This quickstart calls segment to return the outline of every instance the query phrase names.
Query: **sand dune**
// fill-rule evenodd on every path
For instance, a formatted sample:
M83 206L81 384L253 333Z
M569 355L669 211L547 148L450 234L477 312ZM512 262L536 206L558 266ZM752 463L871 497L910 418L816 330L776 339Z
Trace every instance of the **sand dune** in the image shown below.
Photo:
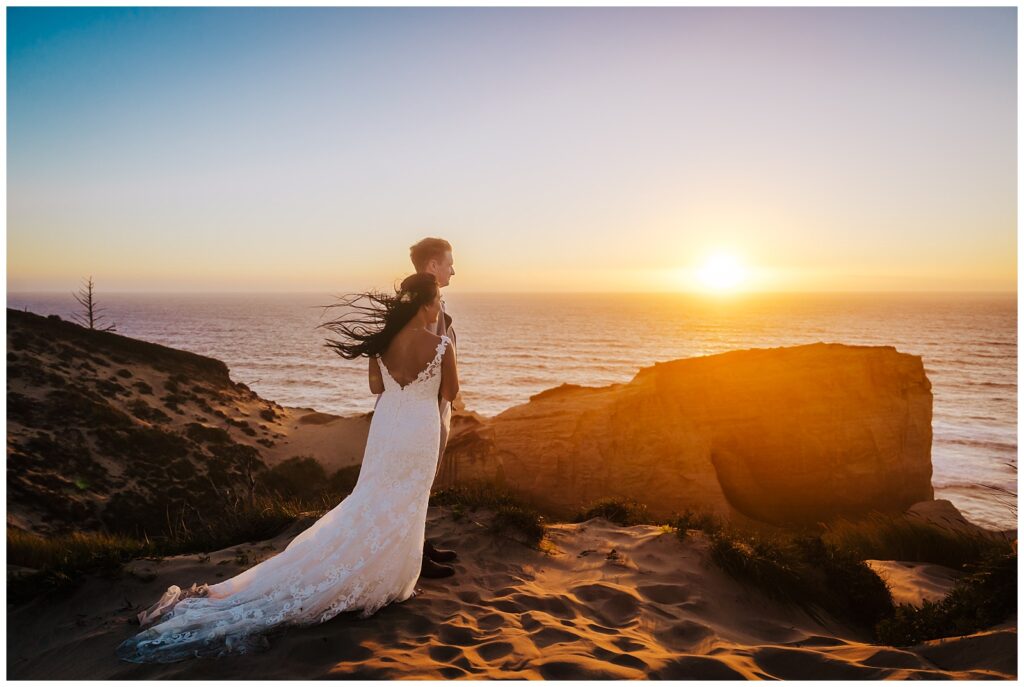
M372 415L368 413L354 416L339 416L310 409L284 406L280 418L283 435L273 446L262 451L262 457L268 466L272 466L294 456L313 456L322 466L329 475L338 469L361 464Z
M708 560L706 539L694 530L686 542L658 526L621 527L599 518L577 524L553 524L540 551L487 532L483 510L456 520L447 508L430 508L427 534L460 552L456 577L443 580L420 579L417 596L360 621L350 612L321 625L274 632L268 651L250 656L193 660L167 665L136 665L118 662L113 649L138 627L129 623L140 606L151 604L168 585L226 578L281 549L310 522L300 523L271 541L225 548L203 560L195 555L132 562L118 580L92 578L65 600L39 600L9 612L8 623L20 630L8 637L8 678L102 679L431 678L815 679L952 679L1013 678L1016 674L1016 618L987 632L902 649L873 645L856 630L772 600L730 579ZM932 596L952 584L953 572L934 565L912 567L892 561L873 561L876 568L898 573L901 596Z

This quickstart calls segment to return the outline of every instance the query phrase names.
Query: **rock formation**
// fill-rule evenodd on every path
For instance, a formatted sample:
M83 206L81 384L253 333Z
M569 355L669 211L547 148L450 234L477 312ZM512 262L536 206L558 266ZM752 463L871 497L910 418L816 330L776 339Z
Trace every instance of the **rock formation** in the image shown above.
M608 497L630 497L647 504L653 516L668 517L687 508L707 510L736 520L745 518L779 525L813 522L838 515L853 515L875 509L894 512L934 497L931 484L932 392L920 357L883 347L818 343L800 346L745 350L656 364L640 370L630 383L594 388L566 384L543 392L487 421L467 421L452 435L439 487L478 481L492 481L520 490L543 509L568 516L582 505Z

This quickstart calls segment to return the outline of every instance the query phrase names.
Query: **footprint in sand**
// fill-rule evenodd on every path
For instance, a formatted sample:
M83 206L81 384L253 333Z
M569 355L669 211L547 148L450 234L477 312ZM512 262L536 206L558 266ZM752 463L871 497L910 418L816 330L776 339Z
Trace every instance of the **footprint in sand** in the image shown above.
M504 625L506 622L505 618L501 615L496 613L491 613L478 618L477 623L478 627L483 630L491 630L496 629Z
M637 677L630 669L612 669L610 664L598 663L589 657L565 657L560 659L550 660L537 666L542 677L547 680L585 680L627 679Z
M459 647L443 645L435 645L428 648L428 653L433 660L447 664L457 657L463 654L463 650Z
M581 636L575 633L553 627L547 627L536 633L532 634L530 638L538 649L542 649L554 644L565 642L573 642L581 640Z
M621 650L629 652L636 651L646 648L646 644L624 636L614 639L612 643Z
M615 652L597 646L594 650L594 655L601 660L620 666L645 671L648 669L648 664L640 658L627 653Z
M515 587L504 587L494 592L492 596L495 598L505 597L518 592L520 590Z
M493 661L508 655L514 650L514 646L510 642L502 641L495 641L478 646L476 650L480 657L485 661Z
M473 604L480 604L481 598L479 592L472 590L465 591L456 592L456 596L463 602Z
M531 610L542 611L559 618L570 619L577 615L570 605L570 600L566 597L561 595L555 596L540 596L533 594L516 594L509 599L518 604L523 608Z
M439 639L443 642L458 646L468 646L477 644L479 640L471 629L467 627L462 627L445 625L440 628L438 635Z
M599 582L575 586L571 591L577 598L588 604L604 623L614 626L620 626L627 625L638 615L641 603L641 599L633 593L623 588L614 586Z
M452 666L445 666L438 671L445 679L454 679L466 676L468 673L463 669Z
M714 636L714 632L707 626L691 620L683 619L666 630L655 633L656 639L668 647L678 649L691 649Z
M834 657L814 650L773 646L762 646L751 649L751 657L758 666L776 679L817 680L843 679L847 680L864 679L880 679L886 671Z
M519 622L521 627L525 630L529 632L536 628L545 625L542 621L536 617L532 611L528 611L520 615Z
M510 599L498 599L489 603L489 606L499 611L510 613L521 613L523 609L521 605Z
M650 674L650 678L665 680L693 680L697 679L712 680L746 680L747 676L735 670L722 661L711 657L695 655L689 655L671 659L657 670Z
M681 585L665 584L658 584L654 585L644 586L637 587L637 591L644 597L656 603L663 604L677 604L685 602L689 600L691 595L687 587Z
M618 635L621 631L620 629L607 627L594 623L588 623L587 628L591 631L609 635Z

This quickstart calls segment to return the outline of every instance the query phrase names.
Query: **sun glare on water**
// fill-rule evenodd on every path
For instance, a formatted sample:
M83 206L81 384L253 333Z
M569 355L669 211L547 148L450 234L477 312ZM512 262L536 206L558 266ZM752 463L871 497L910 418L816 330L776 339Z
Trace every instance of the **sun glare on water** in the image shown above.
M697 269L696 276L698 282L704 290L714 292L732 291L742 286L746 278L746 270L740 262L734 255L726 253L717 253L708 257L702 266Z

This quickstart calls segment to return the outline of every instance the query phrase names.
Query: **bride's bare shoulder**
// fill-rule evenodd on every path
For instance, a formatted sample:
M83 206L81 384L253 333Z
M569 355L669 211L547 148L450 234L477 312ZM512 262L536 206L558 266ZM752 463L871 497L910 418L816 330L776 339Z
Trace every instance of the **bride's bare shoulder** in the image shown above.
M428 345L435 347L443 340L439 335L423 330L421 333L420 340L423 345Z

